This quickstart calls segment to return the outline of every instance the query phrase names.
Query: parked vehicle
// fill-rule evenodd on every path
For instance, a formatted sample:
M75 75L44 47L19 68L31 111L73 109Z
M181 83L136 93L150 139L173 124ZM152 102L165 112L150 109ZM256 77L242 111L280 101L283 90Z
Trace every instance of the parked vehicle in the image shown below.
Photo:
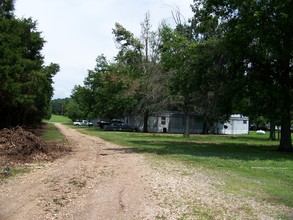
M115 119L112 119L111 122L101 121L97 122L97 127L98 125L101 129L105 129L103 128L107 125L111 125L113 123L121 123L122 125L123 121Z
M109 131L121 131L134 132L138 132L139 130L138 128L124 123L119 123L115 122L109 125L105 125L104 127L104 130Z
M80 122L74 122L72 123L76 126L86 126L90 127L93 126L93 123L87 121L87 120L83 120Z
M106 125L110 125L111 123L112 122L100 121L98 123L97 121L97 126L99 126L102 130Z

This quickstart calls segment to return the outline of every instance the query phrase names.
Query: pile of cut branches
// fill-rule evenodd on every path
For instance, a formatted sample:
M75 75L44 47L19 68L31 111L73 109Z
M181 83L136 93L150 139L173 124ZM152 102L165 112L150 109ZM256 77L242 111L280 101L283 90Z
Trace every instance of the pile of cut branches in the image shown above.
M47 160L55 159L56 158L65 152L70 151L69 147L61 146L59 144L50 142L46 142L35 135L31 132L24 129L20 126L10 129L4 129L0 131L0 157L5 158L6 161L30 162L34 161Z

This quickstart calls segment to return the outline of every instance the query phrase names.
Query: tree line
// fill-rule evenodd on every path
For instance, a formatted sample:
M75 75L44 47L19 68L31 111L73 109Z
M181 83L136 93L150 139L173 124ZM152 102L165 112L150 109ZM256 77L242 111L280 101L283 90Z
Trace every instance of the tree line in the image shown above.
M188 136L189 112L200 112L203 118L203 133L207 132L210 126L216 122L225 121L231 113L243 113L251 118L264 117L271 123L270 136L274 140L274 130L276 125L281 125L281 136L279 150L286 151L292 151L292 144L290 128L292 123L292 102L293 90L292 61L293 34L292 1L237 1L195 0L191 6L194 14L187 24L181 22L180 12L172 13L177 27L172 28L163 22L157 31L153 31L150 22L150 17L148 13L141 25L141 35L137 37L118 22L113 29L113 33L118 52L113 61L110 61L102 54L97 57L95 70L89 70L83 86L76 85L73 90L71 98L66 106L68 114L71 118L85 118L104 117L113 118L120 117L126 114L141 115L144 119L144 131L147 132L147 119L152 112L164 109L181 111L185 113L185 129L184 136Z
M0 3L0 128L16 126L30 125L40 123L44 117L50 117L50 103L53 93L52 78L59 70L59 65L52 63L48 66L44 66L44 58L41 52L45 42L37 28L37 23L30 18L25 18L19 19L14 16L14 0L1 0Z

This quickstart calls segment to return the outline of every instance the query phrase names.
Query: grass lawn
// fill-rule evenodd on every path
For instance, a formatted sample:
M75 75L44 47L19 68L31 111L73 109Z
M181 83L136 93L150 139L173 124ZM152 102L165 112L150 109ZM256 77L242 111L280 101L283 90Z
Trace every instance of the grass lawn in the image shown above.
M220 190L242 196L250 196L260 200L266 201L272 204L284 205L293 209L293 153L277 152L279 141L268 141L268 133L264 135L259 135L252 131L249 135L192 135L188 138L183 138L182 135L155 133L150 133L114 132L104 131L98 128L94 127L89 128L85 127L78 127L79 131L92 135L97 136L109 141L131 148L138 153L142 153L160 160L169 160L182 162L192 168L192 166L200 167L209 171L213 171L213 174L224 180L226 184L220 186ZM64 124L68 124L67 120L61 118Z
M182 135L162 134L129 133L115 132L106 132L96 128L87 128L82 131L89 134L98 136L106 140L114 142L131 148L137 152L147 154L155 157L159 159L175 160L186 163L189 166L199 166L208 170L212 170L227 183L219 190L221 190L243 196L252 196L258 199L267 201L272 204L281 204L293 208L293 153L277 152L278 141L268 141L268 134L264 135L259 135L254 132L248 135L193 135L189 138L183 138Z
M68 125L71 125L72 123L72 122L68 117L60 115L52 115L49 121L48 119L46 122L50 122L52 123L56 122Z
M57 122L60 123L67 125L72 125L72 121L67 117L65 116L55 115L51 115L53 116L49 119L51 120L44 120L44 121L46 124L46 126L41 135L44 140L49 141L61 141L61 142L65 141L64 137L58 130L54 125L53 123Z
M64 142L65 140L65 138L64 137L54 125L53 123L47 123L46 126L42 132L41 136L42 138L43 139L47 141L57 141Z

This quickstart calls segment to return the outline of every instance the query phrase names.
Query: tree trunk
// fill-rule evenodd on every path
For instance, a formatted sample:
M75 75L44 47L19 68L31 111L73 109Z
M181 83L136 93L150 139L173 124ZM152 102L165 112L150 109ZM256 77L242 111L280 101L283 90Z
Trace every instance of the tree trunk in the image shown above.
M208 122L205 120L204 119L203 125L202 134L208 134Z
M184 103L184 132L183 137L189 137L189 116L190 104L190 100L189 96L185 96L184 99L185 100Z
M272 140L276 140L275 129L275 123L272 119L270 122L270 134L269 139Z
M282 116L281 127L281 135L280 144L278 150L281 151L293 151L292 144L291 134L290 127L291 126L290 111L288 114L288 111L286 115L285 112Z
M149 110L146 110L144 114L144 121L143 128L143 132L148 133L148 124Z
M288 85L287 84L283 90L283 104L282 108L281 125L281 135L280 144L278 150L281 151L293 151L292 144L291 133L290 129L291 125L291 103L290 90L290 86Z
M185 111L184 118L184 132L183 137L189 137L189 112L187 111Z

